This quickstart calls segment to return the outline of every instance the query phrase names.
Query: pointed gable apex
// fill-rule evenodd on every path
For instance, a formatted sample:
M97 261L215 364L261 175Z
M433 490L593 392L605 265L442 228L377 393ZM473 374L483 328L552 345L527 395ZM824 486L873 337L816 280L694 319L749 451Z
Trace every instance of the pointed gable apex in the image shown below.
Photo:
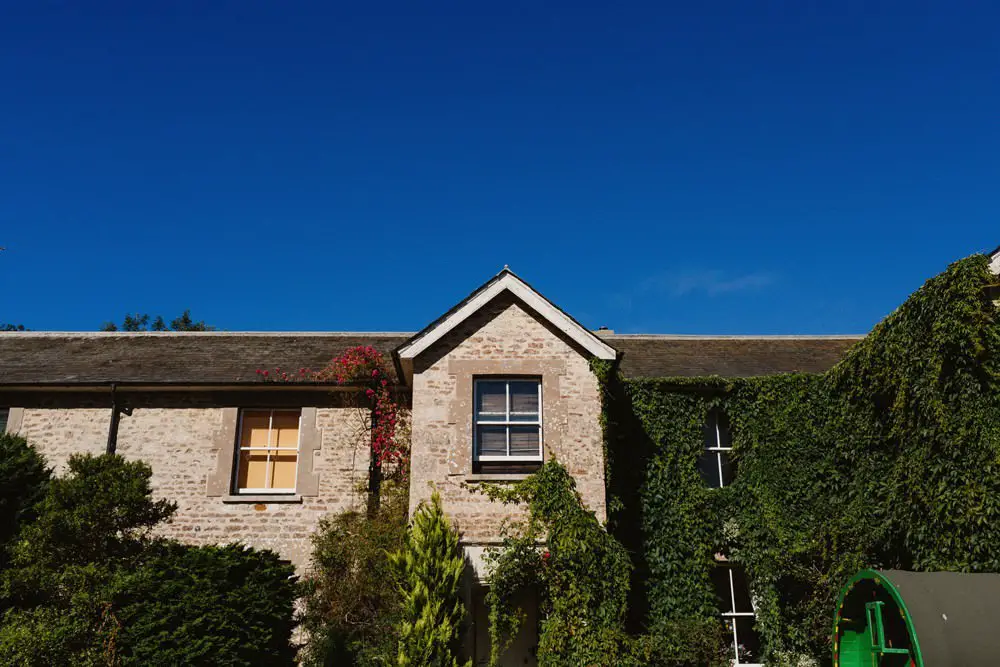
M396 350L396 354L400 360L412 360L480 310L504 292L511 293L539 314L541 318L560 331L596 358L614 361L617 355L615 350L535 290L505 266L500 272L447 312Z
M1000 274L1000 247L998 247L988 255L991 261L990 267L991 271L995 274Z

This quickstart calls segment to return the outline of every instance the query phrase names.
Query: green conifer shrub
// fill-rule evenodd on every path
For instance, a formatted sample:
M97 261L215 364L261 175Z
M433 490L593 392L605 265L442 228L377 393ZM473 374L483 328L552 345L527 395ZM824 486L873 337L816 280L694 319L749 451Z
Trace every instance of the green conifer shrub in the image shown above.
M430 504L424 503L417 509L405 538L404 547L389 557L397 576L403 600L403 610L399 633L399 647L397 663L400 667L456 667L460 664L457 655L459 637L465 613L460 590L465 564L459 544L459 537L444 514L439 493L434 491Z

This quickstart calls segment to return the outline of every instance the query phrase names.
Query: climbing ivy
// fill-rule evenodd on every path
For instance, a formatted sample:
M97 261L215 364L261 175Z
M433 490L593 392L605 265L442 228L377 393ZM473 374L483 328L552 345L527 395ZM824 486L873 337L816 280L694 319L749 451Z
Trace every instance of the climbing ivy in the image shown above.
M677 625L701 620L706 631L687 638L689 657L711 632L711 621L719 613L709 577L718 553L747 569L758 604L758 627L766 641L768 662L783 665L806 655L826 662L835 592L851 573L865 566L927 570L1000 571L1000 321L984 287L995 281L984 255L960 260L919 289L828 372L732 380L706 378L625 380L606 367L594 367L604 386L604 425L608 458L609 528L634 557L628 621L632 630L677 636ZM702 424L711 409L722 409L731 419L737 476L733 486L720 490L705 489L696 467L703 445Z
M594 515L583 506L572 478L563 466L551 460L526 480L511 487L483 484L479 490L495 500L507 503L525 503L530 511L527 523L508 535L502 548L493 554L487 601L490 611L491 665L498 665L505 649L524 619L516 603L518 596L527 590L534 590L539 596L540 628L538 652L539 665L605 665L610 655L626 660L631 650L624 626L630 565L624 549L602 528Z

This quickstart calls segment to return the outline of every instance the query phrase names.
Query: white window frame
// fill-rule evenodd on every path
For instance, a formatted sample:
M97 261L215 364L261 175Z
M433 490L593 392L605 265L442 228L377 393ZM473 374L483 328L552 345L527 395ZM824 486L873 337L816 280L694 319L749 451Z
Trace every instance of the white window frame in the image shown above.
M232 484L235 493L256 495L269 494L294 494L297 488L302 431L302 418L301 409L289 408L241 408L239 414ZM292 452L290 447L281 448L271 445L272 434L274 433L273 420L275 412L298 413L297 441L294 450L296 455L295 480L292 488L239 488L239 482L241 453L245 451L267 451L266 470L270 463L271 452ZM265 412L269 412L268 437L268 446L243 446L242 442L244 417L247 412Z
M714 486L708 487L714 489L723 488L726 486L725 479L723 472L723 457L733 450L733 446L722 446L721 427L720 425L722 413L717 410L713 410L708 413L707 419L714 420L714 446L709 446L705 447L704 451L714 453L716 461L719 482L719 486ZM732 465L731 458L728 464Z
M543 460L543 408L542 379L535 377L497 376L482 376L474 379L473 414L473 450L475 460L483 462L534 462ZM538 419L534 421L511 421L511 414L533 414L531 413L511 413L510 384L513 382L532 382L537 384L538 396ZM502 418L482 418L479 411L480 385L484 383L500 383L505 383L505 412ZM533 426L538 428L538 455L527 456L521 455L514 456L510 454L510 439L511 427ZM479 426L505 426L507 455L503 456L493 455L481 455L478 440Z
M762 667L762 663L752 663L740 662L739 655L739 639L736 622L737 618L750 618L756 621L756 601L751 591L747 591L751 602L752 612L736 612L735 582L733 572L735 566L720 563L715 566L726 570L729 587L729 607L730 611L722 612L721 617L731 626L733 641L733 653L731 665L735 667Z

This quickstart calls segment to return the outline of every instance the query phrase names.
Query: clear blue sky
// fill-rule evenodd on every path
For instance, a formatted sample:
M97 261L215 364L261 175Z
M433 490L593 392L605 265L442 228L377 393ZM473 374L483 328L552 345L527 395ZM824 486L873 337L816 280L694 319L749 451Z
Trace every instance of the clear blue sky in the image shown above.
M506 264L586 324L635 333L853 333L866 331L918 286L954 259L1000 245L1000 7L994 2L645 2L641 3L469 2L0 2L0 247L0 320L48 330L91 330L132 310L175 315L184 310L228 330L418 330Z

